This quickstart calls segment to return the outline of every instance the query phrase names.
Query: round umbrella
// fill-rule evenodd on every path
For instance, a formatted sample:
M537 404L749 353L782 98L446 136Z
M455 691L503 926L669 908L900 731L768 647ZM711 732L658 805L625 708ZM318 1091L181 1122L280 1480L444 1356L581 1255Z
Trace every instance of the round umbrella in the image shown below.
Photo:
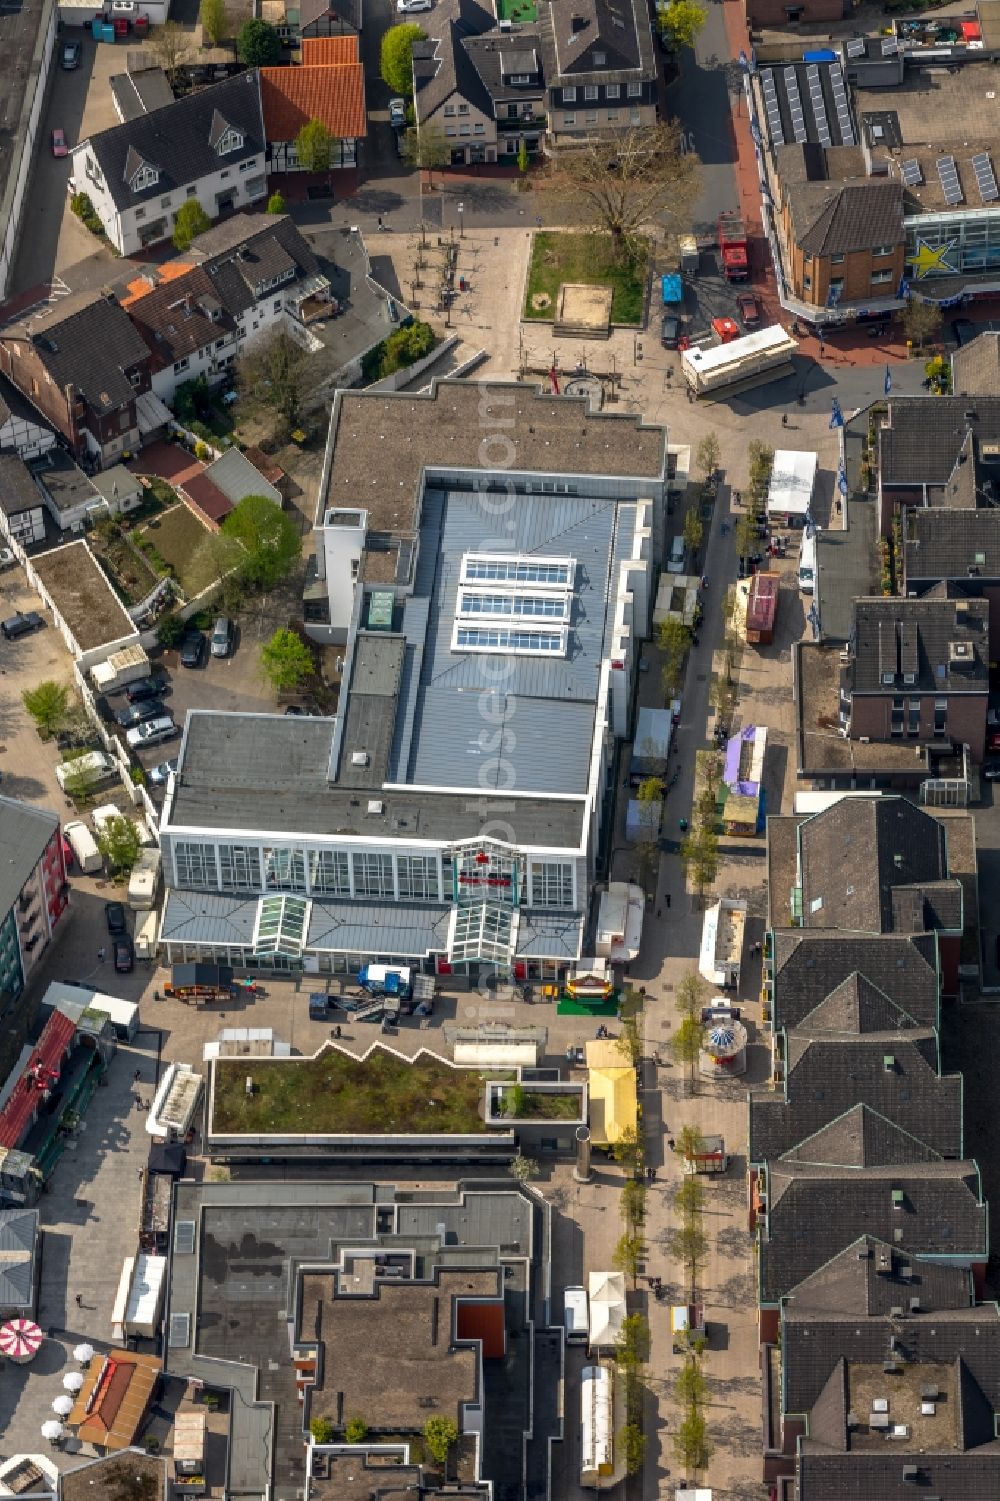
M44 1337L38 1325L30 1320L21 1318L9 1321L0 1328L0 1351L15 1363L26 1364L32 1360L41 1346Z
M64 1430L63 1424L55 1419L49 1419L42 1423L41 1428L41 1433L44 1438L53 1444L62 1437Z
M63 1385L66 1390L71 1393L77 1393L82 1387L84 1378L81 1373L72 1371L63 1376Z
M88 1343L84 1342L75 1347L73 1352L74 1358L80 1365L87 1365L93 1358L95 1352L93 1346Z
M63 1394L55 1397L52 1402L52 1409L59 1418L67 1418L73 1407L73 1400L69 1395Z

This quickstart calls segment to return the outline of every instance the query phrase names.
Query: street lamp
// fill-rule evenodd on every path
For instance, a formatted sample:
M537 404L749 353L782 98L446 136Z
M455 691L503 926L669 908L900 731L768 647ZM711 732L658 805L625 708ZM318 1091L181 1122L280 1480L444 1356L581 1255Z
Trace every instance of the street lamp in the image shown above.
M457 211L459 216L460 234L460 238L464 238L464 202L459 202L457 206Z

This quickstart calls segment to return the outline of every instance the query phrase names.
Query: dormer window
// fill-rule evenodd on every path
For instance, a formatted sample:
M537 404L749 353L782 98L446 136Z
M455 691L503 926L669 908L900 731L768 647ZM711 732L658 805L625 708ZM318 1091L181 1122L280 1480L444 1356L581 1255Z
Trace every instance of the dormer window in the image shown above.
M220 157L243 149L245 140L244 133L225 119L218 110L214 110L209 133L209 143Z
M242 134L234 129L229 129L221 138L216 148L218 156L225 155L242 149L244 144L244 138Z
M132 192L138 194L156 185L159 180L158 170L145 163L134 175L130 182Z

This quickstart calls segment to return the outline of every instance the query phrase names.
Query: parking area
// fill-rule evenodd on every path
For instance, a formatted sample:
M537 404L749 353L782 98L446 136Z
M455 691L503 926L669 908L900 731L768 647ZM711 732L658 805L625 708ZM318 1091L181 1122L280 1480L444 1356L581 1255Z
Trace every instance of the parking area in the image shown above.
M23 222L20 245L11 283L11 294L32 288L99 251L110 271L116 261L70 211L67 184L71 171L70 157L54 159L50 146L52 129L62 129L70 149L89 135L118 123L108 79L125 68L124 51L112 45L95 43L88 32L72 27L62 27L56 41L56 59L44 113ZM61 48L72 40L81 43L80 67L67 71L60 66Z

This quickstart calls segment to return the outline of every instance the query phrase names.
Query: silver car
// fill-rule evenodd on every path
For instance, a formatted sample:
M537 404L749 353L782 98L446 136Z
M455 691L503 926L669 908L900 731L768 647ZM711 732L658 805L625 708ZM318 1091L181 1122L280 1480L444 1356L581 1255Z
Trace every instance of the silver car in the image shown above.
M216 620L211 640L210 650L213 657L224 658L230 655L233 647L234 631L233 622L227 617L223 616Z
M127 731L126 740L130 749L138 749L164 742L180 735L180 727L168 716L160 716L146 721Z

